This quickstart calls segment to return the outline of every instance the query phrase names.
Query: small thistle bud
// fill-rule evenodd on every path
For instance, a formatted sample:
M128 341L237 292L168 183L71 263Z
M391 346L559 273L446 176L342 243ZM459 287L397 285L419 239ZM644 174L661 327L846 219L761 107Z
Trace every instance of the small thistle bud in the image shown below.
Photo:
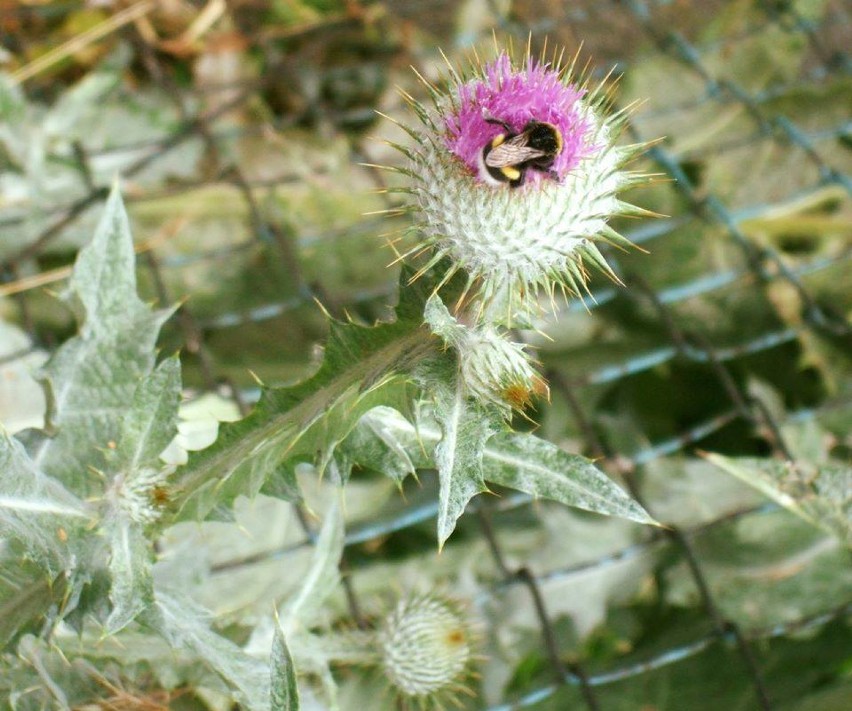
M159 519L168 500L168 495L165 486L165 472L154 469L143 469L133 473L133 477L117 476L112 487L115 500L119 508L133 520L144 525L152 523Z
M493 403L505 409L523 410L530 405L534 395L547 395L547 383L535 372L522 345L507 340L491 325L469 330L466 346L460 352L462 378L473 396L481 401Z
M510 414L511 409L522 410L529 406L534 395L546 395L548 391L545 381L539 376L533 367L523 345L508 340L496 327L489 325L465 326L452 316L437 294L429 298L423 316L434 332L458 352L460 375L470 396L482 403L496 405L506 415Z
M606 223L611 216L637 210L615 198L618 191L645 178L627 173L620 168L638 149L613 145L625 114L603 115L606 96L602 86L592 92L583 84L573 84L570 70L529 58L518 68L504 52L488 64L478 66L465 78L452 69L449 90L445 93L428 84L435 107L428 109L407 96L423 126L410 132L420 144L412 151L403 149L411 162L408 171L423 240L412 252L431 246L435 252L423 271L448 258L451 264L447 278L460 269L467 272L469 289L476 287L480 318L490 323L510 325L514 319L525 321L536 311L540 291L553 298L557 288L566 293L579 293L588 280L587 264L614 276L597 246L600 241L630 244Z
M391 684L405 697L415 699L422 705L432 702L438 703L441 696L450 695L463 688L472 656L471 630L460 609L451 602L434 595L420 595L400 601L385 620L379 635L384 670Z

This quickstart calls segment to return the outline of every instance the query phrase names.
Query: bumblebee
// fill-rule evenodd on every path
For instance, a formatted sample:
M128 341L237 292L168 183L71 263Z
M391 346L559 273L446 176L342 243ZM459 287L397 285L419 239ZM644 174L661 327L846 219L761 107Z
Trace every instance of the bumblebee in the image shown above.
M562 137L557 127L550 123L535 121L529 121L520 133L514 132L507 123L498 119L488 117L485 121L502 126L506 132L497 135L483 148L481 159L484 175L497 182L508 182L511 188L520 186L523 182L528 168L534 168L556 177L550 169L555 159L561 152L563 145Z

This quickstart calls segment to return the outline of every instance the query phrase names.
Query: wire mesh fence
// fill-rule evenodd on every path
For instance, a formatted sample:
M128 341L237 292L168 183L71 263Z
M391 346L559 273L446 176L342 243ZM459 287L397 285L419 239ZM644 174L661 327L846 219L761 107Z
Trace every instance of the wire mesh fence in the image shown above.
M215 391L246 413L258 395L248 370L270 383L296 379L311 369L307 346L324 335L317 300L334 316L349 312L367 321L382 315L397 286L393 273L376 266L383 231L405 227L405 217L377 220L360 212L395 205L388 196L351 197L385 185L386 175L364 165L388 160L383 147L367 137L391 130L374 124L373 107L396 116L404 110L392 84L416 87L407 64L432 77L438 62L432 43L436 36L447 48L471 46L494 28L519 42L582 40L599 69L625 72L621 101L644 98L628 129L634 142L667 137L650 148L644 166L666 176L648 190L648 206L668 216L627 224L623 234L651 254L613 255L613 267L626 288L595 280L588 296L558 307L551 344L529 334L549 377L553 402L541 417L543 431L593 457L665 522L664 484L646 492L646 472L662 461L679 463L702 449L793 458L787 427L841 417L852 405L844 361L850 353L850 215L852 123L848 114L852 12L841 2L551 2L512 3L482 3L458 32L435 17L462 12L441 3L362 5L284 28L251 23L256 3L236 4L230 11L234 26L194 60L192 82L181 76L186 62L148 40L144 22L153 4L113 31L101 86L78 89L77 106L35 82L30 93L42 128L24 137L43 152L36 186L18 203L9 197L0 217L5 314L28 332L33 346L5 355L6 363L54 345L68 326L50 305L43 286L63 280L74 249L85 241L113 173L120 173L139 240L139 272L151 297L166 306L188 296L170 322L164 348L180 347L193 397ZM519 527L541 528L540 506L519 493L477 500L469 507L460 545L479 538L491 554L492 577L473 600L478 609L511 591L521 591L537 622L542 669L488 711L528 708L610 708L614 697L604 692L717 649L730 677L745 679L751 694L741 708L777 708L785 692L766 680L767 641L843 624L850 598L767 625L745 625L722 604L705 543L713 532L778 512L773 504L750 501L703 520L642 533L635 541L555 567L519 560L505 540ZM562 629L551 611L560 584L639 558L684 565L692 582L695 606L704 622L639 654L613 655L606 666L567 652ZM349 523L343 564L350 616L362 620L359 583L397 535L427 524L437 514L426 474L424 491L368 519ZM310 547L316 536L305 515L303 540L215 564L212 573L224 575ZM44 22L64 8L55 3L4 7L7 40L13 23ZM780 392L785 408L752 383L763 376ZM104 131L95 102L109 96L103 118L119 125ZM640 405L649 395L665 416L653 417ZM613 341L605 356L595 346L599 339ZM131 73L141 90L119 79ZM386 21L395 31L379 36Z

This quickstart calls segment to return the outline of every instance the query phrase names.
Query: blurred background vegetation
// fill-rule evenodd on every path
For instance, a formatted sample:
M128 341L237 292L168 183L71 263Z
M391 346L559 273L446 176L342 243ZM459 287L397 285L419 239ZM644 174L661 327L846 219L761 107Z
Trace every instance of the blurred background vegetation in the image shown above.
M663 176L629 200L666 216L616 225L645 250L612 257L626 289L595 276L588 299L565 305L540 325L550 339L528 333L551 383L551 399L533 413L541 436L598 459L606 471L635 489L655 517L674 526L665 532L505 497L488 497L479 516L467 516L441 556L435 555L434 522L416 513L435 496L428 471L400 497L386 479L365 473L349 484L347 571L367 611L390 585L439 588L467 600L481 621L485 656L471 709L515 702L534 709L752 709L765 701L784 709L848 709L852 704L849 553L837 539L780 508L701 458L702 451L842 467L847 488L837 491L837 515L848 523L852 449L852 204L852 60L852 8L840 0L465 0L260 0L0 1L0 316L0 418L11 431L39 422L43 402L27 373L73 330L73 320L54 300L78 248L89 239L111 182L119 174L137 238L142 291L152 302L184 304L166 327L162 352L181 351L190 401L213 414L235 416L256 398L255 376L267 383L291 382L313 371L326 327L322 309L370 322L387 315L397 287L387 235L405 234L408 217L370 215L397 205L382 189L397 177L370 166L400 161L382 139L404 141L405 135L375 111L408 121L397 87L421 97L425 92L410 67L440 82L443 50L456 63L493 41L564 48L590 59L593 76L622 72L616 104L641 101L624 141L664 139L633 167ZM234 624L273 586L271 564L303 535L299 528L269 523L287 507L262 500L240 512L242 525L255 534L238 543L196 532L206 553L203 596L225 625ZM370 708L371 682L344 672L344 708ZM561 666L591 680L584 695L576 684L552 685ZM529 571L547 612L541 613L517 569ZM508 570L488 556L496 541Z

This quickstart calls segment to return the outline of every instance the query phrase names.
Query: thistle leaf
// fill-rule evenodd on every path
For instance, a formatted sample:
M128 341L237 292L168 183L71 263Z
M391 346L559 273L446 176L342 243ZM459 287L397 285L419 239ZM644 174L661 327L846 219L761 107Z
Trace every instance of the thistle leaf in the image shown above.
M531 496L545 498L586 510L648 524L657 524L646 511L594 465L592 461L578 455L566 453L555 445L530 434L499 432L488 439L482 451L482 476L485 481L525 492ZM398 455L398 462L386 461L380 471L387 472L403 471L412 461L418 469L433 465L436 448L442 439L442 431L432 412L423 412L414 425L395 410L379 407L366 414L352 434L357 436L355 443L366 438L364 426L368 425L370 431L381 431L383 438L395 444L384 451L386 460ZM375 442L356 448L348 439L344 446L352 464L370 467L370 455L377 446Z
M270 663L271 681L271 688L270 705L271 711L299 711L299 696L295 673L295 668L282 631L278 625L276 625L273 641Z
M422 324L422 311L430 287L424 282L410 286L406 284L408 277L403 273L402 297L396 311L396 320L371 327L332 321L323 363L314 376L294 386L266 388L253 411L243 420L222 425L216 442L206 449L192 455L188 463L176 473L176 484L183 493L177 503L179 518L204 518L218 505L228 505L239 495L254 495L280 462L301 452L320 455L320 465L328 461L335 446L342 441L363 414L378 404L406 398L406 379L401 373L434 348L436 340Z
M708 461L762 493L780 505L809 523L836 536L847 546L852 546L852 467L832 462L827 462L809 467L802 463L794 464L771 459L747 458L731 458L709 452L705 457Z
M150 570L151 546L143 527L158 515L150 501L153 485L164 477L158 456L175 435L181 371L177 357L166 360L152 373L156 355L155 342L166 312L157 313L140 300L136 292L135 259L127 216L116 188L110 196L93 240L78 255L66 296L79 324L79 333L61 346L39 373L49 403L43 431L30 430L20 434L20 443L1 433L0 446L0 535L12 536L50 575L65 572L64 600L55 621L97 607L105 612L107 583L112 607L105 627L112 633L124 627L152 602L153 594ZM31 586L34 600L41 600L45 611L63 590L63 585ZM91 593L85 604L80 596L87 585ZM93 578L110 582L93 585Z
M210 629L208 612L186 597L176 593L157 590L154 604L144 616L145 621L160 633L175 649L188 651L195 655L219 675L234 692L235 699L249 711L267 711L270 707L270 675L266 663L249 656L237 645Z
M345 534L343 520L339 506L336 502L328 511L315 545L311 567L298 593L286 603L280 614L282 622L288 630L301 622L307 627L312 622L324 602L340 583L339 563L343 551Z
M656 521L633 499L594 465L592 461L578 455L565 452L552 443L527 434L505 432L495 435L488 443L485 456L485 477L488 481L526 493L536 498L542 497L585 510L635 521L640 523L658 525Z
M484 407L470 398L459 375L456 358L449 351L441 358L433 359L426 368L422 369L419 376L434 397L435 415L441 430L442 436L434 451L434 459L439 479L438 540L440 549L453 531L469 500L478 493L486 490L482 462L486 442L496 432L500 425L499 413L490 408Z
M155 357L155 343L160 327L169 313L154 311L137 297L133 246L127 216L118 191L113 189L93 239L78 255L66 298L75 313L80 326L79 334L63 344L44 366L39 375L47 396L48 406L44 431L21 433L35 465L40 471L57 479L78 496L84 497L99 493L101 483L92 470L102 470L105 463L103 453L119 439L123 415L140 379L153 368Z
M152 373L141 380L136 388L131 405L122 420L115 458L112 463L112 470L126 472L130 475L148 467L160 468L159 456L177 434L178 409L181 395L181 368L179 358L174 356L162 361Z
M153 595L150 561L151 551L149 542L144 534L142 526L125 515L116 515L105 527L111 550L109 565L111 584L109 595L113 607L106 623L106 632L110 634L117 632L131 622L145 609L150 605Z
M328 511L315 545L311 564L304 581L296 594L285 603L276 616L273 644L273 657L275 653L275 636L286 634L290 641L295 657L303 671L318 676L328 698L330 711L338 710L337 695L337 685L331 672L329 654L318 641L319 637L308 630L314 625L325 602L338 586L340 582L339 562L343 551L345 539L344 523L339 503L334 503Z
M39 471L19 442L0 429L0 538L17 538L30 555L55 572L64 567L64 562L71 553L63 538L67 538L68 532L86 522L90 515L86 504L64 488L61 483Z
M173 356L165 360L138 385L131 404L122 421L118 444L110 465L111 483L108 493L110 509L103 527L111 551L109 565L111 578L110 599L113 607L106 624L108 633L116 632L131 622L153 600L153 586L150 568L152 553L151 546L144 532L144 526L157 518L159 513L155 490L166 479L159 456L177 432L176 425L181 388L179 359Z
M418 445L417 435L402 415L395 409L385 406L379 406L364 414L349 435L340 445L334 453L339 462L339 468L348 473L354 465L379 472L389 477L399 485L409 475L414 475L417 467L425 467L429 465L423 447Z
M5 551L0 551L0 568L3 572L0 576L0 650L4 650L9 643L19 637L22 632L29 630L37 630L47 611L58 601L62 600L67 588L67 577L62 573L52 580L36 562L23 559L15 547L7 545Z

